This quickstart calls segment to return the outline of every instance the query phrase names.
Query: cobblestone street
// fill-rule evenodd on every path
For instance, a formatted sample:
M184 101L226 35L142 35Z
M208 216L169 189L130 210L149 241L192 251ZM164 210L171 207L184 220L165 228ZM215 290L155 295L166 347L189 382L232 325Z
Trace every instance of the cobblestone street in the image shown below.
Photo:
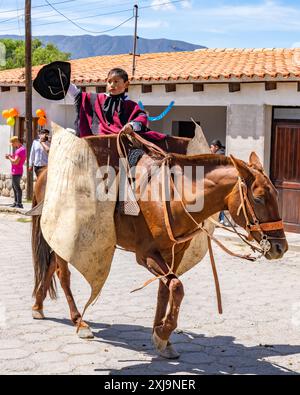
M79 339L70 321L67 303L60 287L58 301L46 300L44 312L47 318L43 321L34 321L31 317L33 278L30 238L30 224L19 214L0 214L0 374L183 374L300 374L300 252L291 249L281 261L260 261L252 263L229 257L216 248L216 257L222 292L224 314L218 316L213 278L208 256L195 268L181 277L186 291L180 314L178 330L171 338L181 355L180 360L168 361L156 356L151 345L151 331L156 302L157 282L138 292L130 295L130 290L134 290L152 276L136 264L133 255L122 251L117 251L109 278L97 303L88 310L85 318L92 328L95 338L89 341ZM80 275L72 269L72 288L75 299L81 310L89 295L89 288ZM233 242L232 247L239 247Z

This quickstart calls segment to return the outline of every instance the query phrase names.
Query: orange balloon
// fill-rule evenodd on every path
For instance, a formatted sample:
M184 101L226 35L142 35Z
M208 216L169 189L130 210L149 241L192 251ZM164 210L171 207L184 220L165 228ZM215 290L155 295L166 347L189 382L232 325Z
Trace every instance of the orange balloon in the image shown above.
M18 112L15 108L11 108L9 111L9 116L14 118L14 117L18 116Z
M39 109L35 111L37 112L36 113L37 117L42 118L40 117L45 117L46 115L44 110L40 109Z
M3 110L2 113L3 118L8 119L10 116L9 110Z
M46 118L44 117L40 117L38 121L38 125L41 126L45 126L47 122Z

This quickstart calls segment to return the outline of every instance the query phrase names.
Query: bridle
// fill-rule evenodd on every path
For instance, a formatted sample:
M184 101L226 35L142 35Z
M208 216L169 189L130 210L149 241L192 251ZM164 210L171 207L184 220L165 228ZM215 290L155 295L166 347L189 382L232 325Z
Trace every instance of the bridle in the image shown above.
M246 224L245 229L248 234L247 240L253 240L252 232L256 232L260 233L261 239L259 243L260 249L253 247L258 251L265 255L270 251L271 247L270 239L277 239L284 240L284 237L279 237L271 236L264 232L282 230L284 230L283 224L282 220L277 221L273 222L260 222L257 217L248 197L248 188L246 182L240 177L238 177L238 184L241 202L241 204L238 210L237 214L239 217L241 209L243 212Z

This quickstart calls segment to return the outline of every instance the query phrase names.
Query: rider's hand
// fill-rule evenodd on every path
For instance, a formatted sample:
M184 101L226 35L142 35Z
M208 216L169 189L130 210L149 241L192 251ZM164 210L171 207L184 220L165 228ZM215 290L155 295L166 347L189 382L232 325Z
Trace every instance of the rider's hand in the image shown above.
M127 124L121 129L120 133L121 133L130 134L128 135L132 134L133 130L133 129L132 125L128 123L129 124Z

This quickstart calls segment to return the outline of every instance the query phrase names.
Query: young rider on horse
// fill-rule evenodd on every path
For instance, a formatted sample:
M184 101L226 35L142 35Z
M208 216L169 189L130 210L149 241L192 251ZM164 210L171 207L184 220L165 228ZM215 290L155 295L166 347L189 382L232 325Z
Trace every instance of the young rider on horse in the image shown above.
M129 134L133 131L150 140L162 140L167 136L154 131L150 131L147 126L148 122L148 117L145 111L140 108L137 103L129 99L126 93L129 84L129 80L127 72L120 68L115 68L109 71L107 79L107 93L87 93L82 91L69 81L71 72L70 64L65 62L54 62L42 68L34 82L34 87L43 97L54 100L61 100L67 95L73 98L76 108L77 118L75 124L75 132L78 137L84 137L92 135L98 135L117 134L121 131Z

